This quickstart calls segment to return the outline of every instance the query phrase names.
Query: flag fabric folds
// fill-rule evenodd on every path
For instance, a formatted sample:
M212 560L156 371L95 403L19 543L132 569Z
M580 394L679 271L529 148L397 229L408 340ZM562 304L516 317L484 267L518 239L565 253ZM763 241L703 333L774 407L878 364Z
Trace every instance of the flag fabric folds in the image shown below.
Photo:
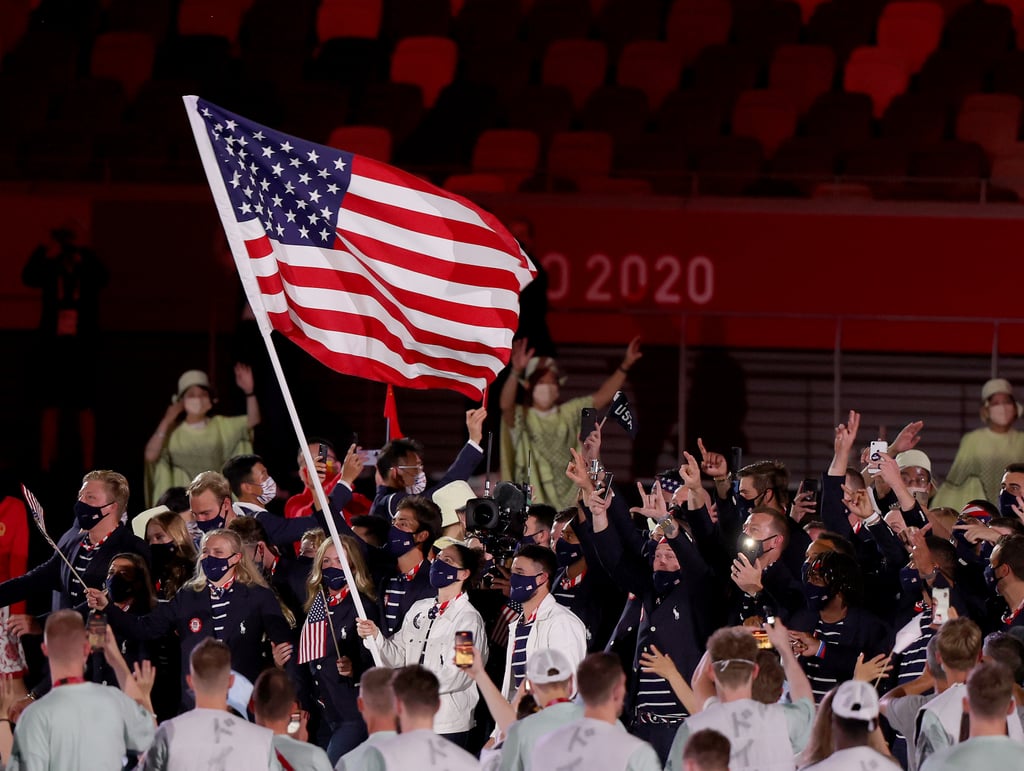
M326 655L326 647L328 616L326 603L322 592L318 592L314 598L307 616L300 633L298 656L298 664L304 664L310 661L322 658Z
M407 173L374 160L286 135L248 120L191 95L184 99L199 151L247 296L265 334L275 328L324 364L340 372L410 388L448 388L477 399L507 362L519 311L519 292L537 273L526 255L499 221L472 204Z
M610 408L610 412L614 420L625 429L631 438L636 439L638 428L628 399L623 391L619 390L615 394Z

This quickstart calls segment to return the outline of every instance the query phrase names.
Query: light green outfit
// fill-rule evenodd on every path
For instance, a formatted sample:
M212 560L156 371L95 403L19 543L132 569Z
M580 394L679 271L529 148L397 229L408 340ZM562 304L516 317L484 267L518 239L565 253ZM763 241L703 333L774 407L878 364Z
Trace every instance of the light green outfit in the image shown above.
M707 728L713 729L729 738L731 747L730 770L737 771L748 769L793 769L793 758L803 750L809 740L815 714L814 700L804 698L792 703L763 704L752 699L740 699L728 702L709 701L704 710L686 719L678 729L669 753L666 771L679 771L682 767L683 751L691 733Z
M961 743L935 753L925 761L921 771L961 771L965 769L998 769L998 771L1024 771L1024 744L1004 736L982 736L969 739Z
M147 749L153 740L156 727L154 716L116 688L87 682L59 686L28 706L17 723L11 757L6 771L42 771L74 768L78 771L109 771L122 768L125 752L141 752Z
M366 740L340 758L335 767L335 771L359 771L365 767L365 757L369 750L382 742L392 739L398 735L396 731L380 731L369 735Z
M580 413L583 408L594 407L591 395L572 399L557 406L551 411L543 414L531 407L515 406L512 428L502 421L502 478L517 483L529 481L533 488L532 502L548 504L559 510L575 505L577 493L576 485L566 477L565 471L570 459L569 448L579 448Z
M1002 475L1007 464L1024 461L1024 432L1012 429L1003 435L984 427L967 433L962 439L952 465L943 483L931 503L931 508L948 507L960 511L967 502L976 499L983 499L994 503L998 501Z
M502 746L500 771L531 771L530 757L537 741L542 737L560 727L583 717L583 707L571 702L561 702L545 708L538 712L515 722L509 727L506 738Z
M619 722L612 724L592 718L583 717L562 726L540 738L534 747L530 766L537 771L553 771L560 769L614 771L661 771L661 764L657 754L651 745L628 733Z
M146 506L153 506L156 500L170 487L187 486L198 473L210 470L220 471L226 461L236 455L253 453L251 434L246 415L230 417L217 415L208 418L206 423L197 429L182 422L168 433L160 458L154 463L146 465Z
M276 734L272 741L274 750L296 771L333 771L326 752L319 747L308 742L299 741L289 736Z

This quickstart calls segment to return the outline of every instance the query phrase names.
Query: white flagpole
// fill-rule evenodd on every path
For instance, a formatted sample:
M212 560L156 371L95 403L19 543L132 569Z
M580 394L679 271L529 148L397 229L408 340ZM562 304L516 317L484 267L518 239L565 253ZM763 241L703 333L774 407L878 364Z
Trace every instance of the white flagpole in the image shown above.
M349 586L352 599L360 619L367 618L360 594L333 518L327 497L316 469L296 408L271 336L272 329L237 221L231 209L231 205L203 119L197 112L197 96L184 96L184 100L194 136L235 263L249 304L256 319L297 438L315 499L323 514ZM377 666L384 665L374 638L366 638L366 643Z

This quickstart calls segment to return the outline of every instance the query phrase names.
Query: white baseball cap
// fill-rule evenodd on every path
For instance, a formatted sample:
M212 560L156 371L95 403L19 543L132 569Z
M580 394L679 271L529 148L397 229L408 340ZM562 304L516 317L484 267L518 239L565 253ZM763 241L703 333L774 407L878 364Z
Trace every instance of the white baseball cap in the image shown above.
M540 685L566 681L575 674L570 660L564 654L555 649L540 649L532 653L526 662L526 676L533 684Z
M876 690L867 682L855 680L851 680L843 683L839 686L832 701L832 709L834 714L843 718L859 720L870 723L878 719L879 713L879 702Z

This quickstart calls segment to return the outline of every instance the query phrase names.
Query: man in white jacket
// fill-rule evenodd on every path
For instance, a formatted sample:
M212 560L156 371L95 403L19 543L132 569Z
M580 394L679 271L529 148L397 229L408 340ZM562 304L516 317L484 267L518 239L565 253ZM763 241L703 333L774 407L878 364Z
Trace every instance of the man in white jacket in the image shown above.
M547 648L558 650L566 656L571 667L576 668L586 655L586 629L582 621L568 609L560 605L551 594L551 583L558 570L556 557L550 549L536 545L527 545L520 550L513 561L510 579L510 601L521 603L523 610L521 616L509 625L509 639L502 693L510 701L526 677L526 660L536 651Z
M364 771L407 771L411 769L434 769L448 771L478 771L480 765L474 756L433 732L434 716L440 706L438 679L428 670L417 664L396 670L392 680L399 731L399 735L368 749L364 757Z

